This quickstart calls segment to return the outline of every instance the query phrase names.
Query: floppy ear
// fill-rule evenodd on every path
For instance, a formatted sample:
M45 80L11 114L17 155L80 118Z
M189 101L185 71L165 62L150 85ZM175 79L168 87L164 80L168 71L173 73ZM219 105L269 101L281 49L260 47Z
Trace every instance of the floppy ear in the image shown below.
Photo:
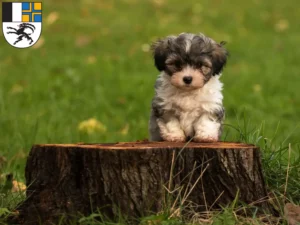
M223 41L219 44L215 44L215 47L213 51L212 52L212 57L213 71L213 75L217 75L221 73L223 69L226 64L227 60L227 58L229 55L228 51L222 46L224 46L226 42Z
M154 59L156 68L160 71L166 70L165 69L166 65L165 62L168 56L171 52L171 51L170 47L174 38L172 37L167 37L167 38L159 40L152 44L151 48L153 52Z

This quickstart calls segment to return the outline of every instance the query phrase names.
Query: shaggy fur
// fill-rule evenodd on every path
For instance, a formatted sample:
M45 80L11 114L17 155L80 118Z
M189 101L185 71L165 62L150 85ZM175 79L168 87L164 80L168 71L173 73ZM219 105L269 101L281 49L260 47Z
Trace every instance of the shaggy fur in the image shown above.
M222 122L224 118L224 109L222 105L223 96L221 92L222 88L222 84L219 80L220 75L223 68L226 63L228 53L223 47L223 42L219 44L202 34L196 35L187 33L183 33L178 36L170 36L154 43L152 47L154 55L155 65L160 72L155 85L155 95L152 102L152 107L149 125L150 141L174 141L183 142L192 137L195 142L210 142L219 141L221 134Z

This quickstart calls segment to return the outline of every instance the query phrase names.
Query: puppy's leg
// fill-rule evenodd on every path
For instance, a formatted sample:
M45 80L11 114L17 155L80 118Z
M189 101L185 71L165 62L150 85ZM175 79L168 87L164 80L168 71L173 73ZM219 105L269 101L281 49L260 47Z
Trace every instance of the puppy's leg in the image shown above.
M175 116L168 115L157 119L157 123L160 130L160 134L163 139L163 140L167 141L176 142L185 142L186 138L184 132L181 128L179 121Z
M149 140L152 141L161 141L163 140L160 134L160 130L157 123L157 118L154 114L153 110L152 109L149 123Z
M149 132L150 136L149 139L151 141L159 141L166 140L164 141L184 142L185 140L185 136L183 131L180 126L178 119L170 114L171 113L167 113L164 115L156 116L152 109L149 124Z
M220 108L222 109L217 110L213 113L205 113L196 121L194 125L195 135L193 140L196 142L216 142L220 140L222 129L222 122L224 118L224 108Z

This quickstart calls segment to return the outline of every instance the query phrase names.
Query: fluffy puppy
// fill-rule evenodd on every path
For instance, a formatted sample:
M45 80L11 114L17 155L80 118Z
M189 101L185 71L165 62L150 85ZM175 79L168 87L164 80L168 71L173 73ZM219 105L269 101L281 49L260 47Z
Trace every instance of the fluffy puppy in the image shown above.
M156 68L161 72L156 81L155 88L155 95L152 101L152 107L149 125L150 141L167 141L184 142L193 137L193 141L200 142L215 142L220 139L222 128L222 124L224 117L224 109L222 103L223 96L221 92L222 88L222 84L219 80L222 70L227 60L228 53L223 46L225 42L218 43L202 34L197 35L188 33L183 33L177 36L169 36L164 39L159 40L152 45L153 54Z

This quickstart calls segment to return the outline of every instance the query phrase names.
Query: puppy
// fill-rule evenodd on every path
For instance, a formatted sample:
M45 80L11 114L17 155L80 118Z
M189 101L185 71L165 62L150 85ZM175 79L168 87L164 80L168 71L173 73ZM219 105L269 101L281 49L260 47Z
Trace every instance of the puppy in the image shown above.
M156 68L161 72L156 81L155 88L155 95L152 101L152 107L149 125L150 141L161 141L184 142L193 137L193 141L198 142L215 142L220 139L222 128L222 123L225 115L222 103L223 96L221 92L222 88L222 84L219 80L222 70L226 63L228 55L227 51L223 46L225 42L218 43L202 34L197 35L188 33L183 33L177 36L169 36L164 39L159 40L152 45L153 54Z

